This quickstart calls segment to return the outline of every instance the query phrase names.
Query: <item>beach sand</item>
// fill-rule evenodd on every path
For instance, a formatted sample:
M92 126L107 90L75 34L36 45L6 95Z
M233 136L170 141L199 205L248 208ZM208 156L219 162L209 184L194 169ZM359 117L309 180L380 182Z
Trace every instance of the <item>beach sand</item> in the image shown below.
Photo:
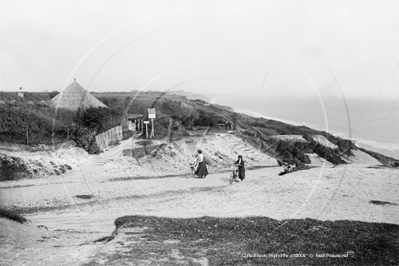
M28 179L1 183L1 204L8 207L12 206L27 211L26 217L37 225L44 225L49 229L42 236L24 244L11 237L3 239L1 255L7 265L78 265L88 261L102 248L102 244L92 241L110 235L115 228L114 223L116 218L126 215L148 215L166 217L199 217L203 216L228 217L263 216L280 220L288 219L311 218L321 220L352 220L379 223L388 223L399 224L399 185L397 169L383 167L366 154L358 153L352 164L333 167L314 157L315 167L308 170L298 171L282 176L277 175L283 170L277 166L276 161L230 135L208 136L200 142L207 154L215 154L211 147L224 147L223 154L230 152L232 158L241 149L249 159L251 165L264 167L246 171L246 179L242 182L229 183L229 163L223 170L209 166L210 174L204 179L195 178L187 173L187 165L190 160L186 155L191 153L190 144L171 143L168 149L171 155L160 153L158 157L145 157L138 163L126 155L126 148L135 145L132 140L126 141L98 156L90 156L71 172L60 176L36 179ZM231 148L222 145L227 136L228 142L236 142ZM393 204L377 205L370 201L388 202ZM79 198L78 195L91 195L90 199ZM191 149L195 151L197 143L193 142ZM186 147L187 153L181 152Z

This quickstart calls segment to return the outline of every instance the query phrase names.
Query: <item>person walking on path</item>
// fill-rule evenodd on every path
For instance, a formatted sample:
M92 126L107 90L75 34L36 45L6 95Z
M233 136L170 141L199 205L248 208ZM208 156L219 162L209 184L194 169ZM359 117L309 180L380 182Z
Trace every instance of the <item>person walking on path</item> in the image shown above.
M228 121L228 129L231 130L232 128L232 122L230 121Z
M244 161L241 155L240 156L239 154L238 159L234 164L236 164L238 167L238 176L241 180L242 182L245 178L245 166Z
M199 177L200 178L205 178L208 174L208 172L204 158L204 157L201 150L199 148L198 153L198 154L195 160L198 165L196 172L195 170L195 175Z

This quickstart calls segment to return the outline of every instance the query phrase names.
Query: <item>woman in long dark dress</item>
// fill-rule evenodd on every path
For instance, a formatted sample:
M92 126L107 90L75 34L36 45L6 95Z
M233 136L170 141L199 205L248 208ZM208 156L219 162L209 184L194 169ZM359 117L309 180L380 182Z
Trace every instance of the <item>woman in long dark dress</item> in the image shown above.
M245 178L245 166L244 161L241 155L240 156L239 154L238 159L235 163L238 167L238 175L242 182Z
M205 178L208 174L208 172L204 158L204 157L201 150L198 150L198 154L195 160L197 160L196 161L198 165L196 172L195 170L195 175L196 175L201 178Z

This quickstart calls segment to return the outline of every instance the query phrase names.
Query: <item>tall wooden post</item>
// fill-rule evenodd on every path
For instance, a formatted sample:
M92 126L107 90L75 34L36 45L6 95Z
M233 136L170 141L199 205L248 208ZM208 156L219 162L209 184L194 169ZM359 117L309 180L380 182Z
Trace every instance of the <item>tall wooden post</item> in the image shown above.
M155 132L154 125L154 120L152 117L151 121L151 125L152 123L151 128L151 133L150 138L153 138L155 135L154 130Z
M172 133L171 135L172 131L173 120L170 116L169 118L169 123L168 127L167 136L169 140L170 141L171 141Z
M155 136L154 131L155 131L154 126L154 118L156 118L156 112L155 108L149 108L148 111L148 118L151 119L151 131L150 138L154 137Z
M144 121L145 126L146 128L145 127L146 131L146 138L148 139L149 138L148 129L148 125L149 121Z

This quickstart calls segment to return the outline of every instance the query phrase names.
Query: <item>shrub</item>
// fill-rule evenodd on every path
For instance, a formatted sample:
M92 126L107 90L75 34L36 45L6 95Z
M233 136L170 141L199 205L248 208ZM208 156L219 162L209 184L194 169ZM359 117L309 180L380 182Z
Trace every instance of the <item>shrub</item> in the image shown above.
M16 212L14 211L10 211L0 208L0 217L6 218L10 220L15 221L22 224L28 222L28 220Z
M42 143L47 141L51 138L51 134L52 128L49 119L43 119L34 114L28 112L23 110L0 109L0 134L4 140L8 141L8 140L13 139L15 140L10 142L24 144L33 144Z
M15 157L11 157L4 155L0 155L0 181L7 181L16 180L20 178L21 177L30 177L30 173L25 163L21 161L21 159Z
M118 125L121 125L123 114L120 110L113 110L106 108L88 108L80 113L78 118L81 125L88 128L93 129L98 133L104 132Z

